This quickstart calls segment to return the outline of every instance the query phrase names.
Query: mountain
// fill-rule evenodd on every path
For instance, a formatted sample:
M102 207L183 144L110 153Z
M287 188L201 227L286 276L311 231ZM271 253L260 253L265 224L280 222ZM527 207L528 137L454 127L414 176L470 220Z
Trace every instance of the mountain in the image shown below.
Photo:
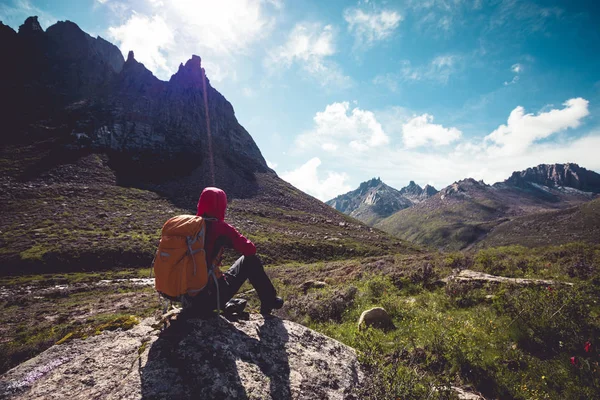
M600 193L600 174L588 170L573 163L567 163L565 164L541 165L522 171L513 173L504 183L518 187L525 188L529 185L540 185L552 188L569 188L596 193Z
M417 184L413 181L410 181L409 185L401 189L400 192L405 198L409 199L412 203L416 204L421 202L434 195L438 192L435 188L427 184L423 189Z
M466 179L454 183L430 198L410 208L402 210L379 222L375 226L398 237L418 243L445 249L459 250L470 246L479 241L483 240L492 229L517 217L542 212L572 207L591 200L600 192L599 174L573 164L556 164L554 165L542 165L519 172L515 172L504 182L488 185L481 181Z
M410 207L414 204L405 197L397 190L383 183L380 178L374 178L360 184L358 189L339 196L325 203L330 206L367 224L371 225L399 210Z
M8 127L0 139L5 143L28 142L34 139L54 138L60 141L63 149L82 149L109 154L111 167L117 172L119 183L142 185L177 198L181 206L193 206L199 188L216 183L236 197L248 196L258 190L252 179L252 173L271 172L250 134L237 121L232 105L210 85L198 56L193 56L166 82L161 81L136 60L132 50L125 61L118 48L99 37L94 39L70 21L56 23L44 32L35 17L29 17L16 34L5 27L1 30L4 46L16 49L20 57L11 57L2 68L10 80L3 80L1 98L14 108L6 116Z
M252 137L237 121L232 105L210 84L198 56L193 56L167 81L158 80L130 51L125 61L117 47L99 37L93 38L70 21L59 22L44 31L34 17L29 17L17 32L0 24L0 44L3 54L15 54L0 63L0 95L3 126L0 136L0 205L2 212L0 227L0 259L4 272L97 269L108 269L118 266L146 266L150 264L163 222L175 214L194 213L198 195L205 186L219 186L226 191L230 199L227 219L255 242L267 263L316 260L418 251L416 247L349 218L284 182L269 168Z
M409 185L399 191L383 183L380 178L374 178L360 184L358 189L339 196L325 203L338 210L371 226L383 219L391 215L400 210L408 208L424 200L437 193L437 190L431 186L427 185L423 188L411 181Z

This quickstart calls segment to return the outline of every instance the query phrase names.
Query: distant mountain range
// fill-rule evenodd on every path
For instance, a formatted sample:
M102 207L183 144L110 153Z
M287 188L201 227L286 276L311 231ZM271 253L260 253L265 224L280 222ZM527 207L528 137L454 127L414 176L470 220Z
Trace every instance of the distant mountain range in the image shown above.
M559 227L549 228L551 221L548 217L550 211L572 209L568 213L583 215L572 208L595 199L600 192L600 174L571 163L563 164L541 165L514 173L505 181L491 185L469 178L454 183L438 192L427 188L422 189L412 182L405 188L398 191L377 180L363 183L358 189L336 198L326 203L337 209L396 236L417 243L445 249L456 250L468 248L478 243L515 243L548 244L557 243L557 232L561 231ZM522 230L522 221L532 221L538 213L548 230L553 230L552 240L521 240L514 230ZM588 207L583 209L588 216L599 207ZM535 228L530 222L527 236L537 233ZM380 189L384 193L395 193L394 197L378 193ZM513 234L493 234L504 230ZM585 235L576 235L579 240L585 239ZM575 231L573 224L569 224L571 232ZM545 232L537 232L541 239ZM526 215L530 219L522 219Z
M374 178L360 184L358 189L339 196L326 202L330 206L365 223L372 225L400 210L408 208L423 201L437 193L436 189L428 185L422 188L413 181L399 191L383 183L380 178Z

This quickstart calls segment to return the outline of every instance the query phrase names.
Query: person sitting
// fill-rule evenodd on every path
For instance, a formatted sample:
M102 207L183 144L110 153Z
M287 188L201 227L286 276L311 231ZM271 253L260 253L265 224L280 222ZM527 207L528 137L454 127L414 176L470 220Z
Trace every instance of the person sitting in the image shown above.
M197 207L197 215L206 219L205 249L207 265L215 267L215 274L217 278L218 292L215 287L215 283L211 281L205 289L196 296L191 298L191 307L205 312L215 310L219 305L223 306L234 296L247 279L254 288L261 302L260 314L270 314L273 309L280 309L284 302L282 298L277 296L276 290L264 270L263 264L256 254L256 246L248 239L241 234L232 226L224 221L227 204L227 196L223 190L213 187L207 187L201 193ZM224 273L219 269L224 248L232 248L242 256ZM219 302L217 305L217 292L219 297Z

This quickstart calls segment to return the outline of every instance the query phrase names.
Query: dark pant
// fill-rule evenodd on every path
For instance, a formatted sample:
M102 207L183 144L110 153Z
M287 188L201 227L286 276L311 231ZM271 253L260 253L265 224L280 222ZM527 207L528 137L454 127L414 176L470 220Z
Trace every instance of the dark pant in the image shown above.
M225 305L237 292L247 279L255 289L260 300L263 305L272 303L276 295L276 291L272 283L264 270L262 263L258 257L254 255L252 256L241 256L222 277L218 279L220 307L224 309ZM192 307L200 310L209 311L217 308L217 292L215 288L214 282L209 282L208 287L196 296L191 299Z

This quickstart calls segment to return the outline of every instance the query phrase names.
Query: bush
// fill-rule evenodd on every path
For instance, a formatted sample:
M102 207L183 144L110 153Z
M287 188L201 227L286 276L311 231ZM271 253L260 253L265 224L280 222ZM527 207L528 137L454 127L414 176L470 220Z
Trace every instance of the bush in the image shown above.
M565 288L544 287L546 288L525 288L508 291L495 302L497 309L508 315L512 320L511 325L514 337L520 347L540 357L552 357L564 351L573 352L580 348L591 337L598 333L595 327L590 323L593 319L590 313L589 305L593 301L581 287Z
M341 322L345 312L353 307L357 291L357 287L351 286L345 289L340 289L333 291L322 291L309 293L308 295L298 297L291 300L289 308L301 316L306 316L315 322Z

